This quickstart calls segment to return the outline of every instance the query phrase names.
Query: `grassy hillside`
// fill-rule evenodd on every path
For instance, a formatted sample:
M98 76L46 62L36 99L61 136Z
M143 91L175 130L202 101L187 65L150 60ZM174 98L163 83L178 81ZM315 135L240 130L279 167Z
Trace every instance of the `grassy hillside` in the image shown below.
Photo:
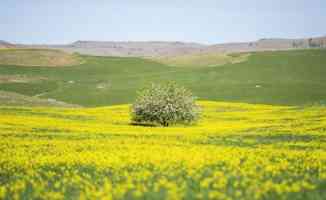
M11 92L0 91L0 105L3 106L15 106L19 105L20 106L24 106L51 107L80 107L80 106L69 104L52 99L41 99L37 97L32 97Z
M169 66L182 67L214 67L221 66L227 64L231 64L245 62L249 56L250 55L249 53L235 54L212 53L211 53L201 53L197 54L188 54L179 56L167 57L163 57L155 59L158 62L165 64Z
M321 200L326 198L325 184L326 180L326 135L326 107L295 107L206 102L200 102L204 112L201 121L196 125L188 127L178 126L165 128L133 126L129 125L128 105L86 109L32 108L12 107L0 107L0 146L1 152L0 161L0 199L150 199L240 199L284 199Z
M214 67L171 67L152 61L139 58L127 58L105 57L82 56L84 63L76 66L55 68L14 66L10 65L0 65L0 76L12 77L21 76L34 81L16 82L0 82L0 90L14 92L30 96L36 96L40 98L51 98L73 104L79 104L85 106L100 106L125 103L129 103L133 101L137 90L150 82L173 80L191 89L201 99L241 102L288 105L321 104L326 104L326 50L299 50L295 51L267 52L251 53L245 62Z
M68 66L77 65L81 63L81 59L77 56L72 54L65 53L61 51L57 50L39 49L2 49L0 52L0 65L7 65L30 66L42 66L51 67Z

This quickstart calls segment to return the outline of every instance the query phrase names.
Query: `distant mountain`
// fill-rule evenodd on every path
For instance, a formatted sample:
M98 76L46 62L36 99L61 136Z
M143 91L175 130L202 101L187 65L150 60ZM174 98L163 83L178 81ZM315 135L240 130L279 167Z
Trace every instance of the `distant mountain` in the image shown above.
M68 44L68 49L73 51L77 50L77 52L82 53L94 55L99 55L122 56L148 57L150 57L179 55L186 54L199 51L207 46L200 44L195 43L175 42L162 42L158 41L144 42L110 42L88 41L78 41L69 45Z
M234 43L230 43L211 45L206 45L194 43L174 42L110 42L88 41L78 41L64 47L63 50L66 50L74 52L78 52L84 54L108 56L124 56L147 57L170 57L190 54L209 53L222 53L245 52L259 51L280 50L314 48L326 48L326 35L325 37L298 39L262 39L254 42Z
M208 47L205 51L214 52L249 52L254 51L285 50L294 49L317 48L326 48L326 36L324 37L309 38L299 39L278 39L274 38L268 39L261 39L257 41L253 42L241 43L235 43L219 44L213 45Z
M16 46L8 42L1 40L0 41L0 48L12 48Z
M246 52L262 51L285 50L294 49L317 48L326 48L326 36L322 37L297 39L280 39L276 38L264 39L252 42L234 43L228 43L211 45L207 45L195 43L177 42L164 42L160 41L140 42L124 42L102 41L77 41L71 44L65 45L18 45L19 47L28 48L48 48L59 49L70 52L76 52L87 55L106 56L136 57L171 57L191 54L210 53L223 53Z

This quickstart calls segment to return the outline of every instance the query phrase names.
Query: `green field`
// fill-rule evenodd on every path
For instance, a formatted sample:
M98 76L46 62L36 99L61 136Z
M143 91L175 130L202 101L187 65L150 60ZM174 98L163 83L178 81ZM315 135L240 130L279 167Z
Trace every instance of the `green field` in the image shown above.
M40 67L12 66L0 65L0 81L2 76L18 76L34 77L40 79L28 82L0 82L0 90L14 92L30 96L36 96L42 98L52 98L72 104L92 107L133 102L137 90L152 82L158 82L172 80L191 89L200 99L209 100L287 105L326 104L326 50L296 50L294 51L267 52L251 53L245 62L234 64L226 64L222 66L214 67L195 66L191 67L171 67L145 59L137 58L126 58L81 56L85 63L77 66L52 68Z

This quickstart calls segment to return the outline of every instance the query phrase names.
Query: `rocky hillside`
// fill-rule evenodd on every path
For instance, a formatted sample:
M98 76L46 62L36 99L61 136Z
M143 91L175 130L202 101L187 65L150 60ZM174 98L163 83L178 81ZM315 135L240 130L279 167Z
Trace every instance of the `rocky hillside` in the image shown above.
M12 44L2 40L0 40L0 49L7 48L12 48L16 46Z
M162 42L158 41L150 42L119 42L107 41L109 42L101 41L79 41L66 45L19 45L19 47L36 48L47 48L60 49L69 52L76 52L87 55L106 56L136 57L172 57L192 54L213 53L224 53L247 52L266 51L313 48L326 48L326 36L324 37L297 39L277 39L273 38L269 39L262 39L254 42L232 43L228 43L211 45L207 45L195 43L175 42Z
M313 38L297 39L262 39L254 42L240 43L236 43L218 44L207 47L204 51L213 52L248 52L257 51L282 50L295 49L318 48L326 48L326 36L324 37Z
M205 46L200 44L193 43L175 42L102 42L82 41L78 41L68 46L73 50L77 50L82 53L84 52L87 53L98 55L126 56L143 56L148 57L167 56L185 54L192 53L200 50L201 49L205 48Z

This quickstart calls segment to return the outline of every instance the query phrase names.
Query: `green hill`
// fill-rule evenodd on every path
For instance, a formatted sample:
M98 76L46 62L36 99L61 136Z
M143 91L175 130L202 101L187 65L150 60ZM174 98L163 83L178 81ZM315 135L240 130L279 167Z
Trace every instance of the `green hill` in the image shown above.
M162 57L155 59L158 62L165 64L169 66L182 67L213 67L222 66L226 64L231 64L245 62L249 56L251 54L247 53L230 54L216 53L200 53L196 54L188 54L179 56L167 57Z
M0 65L9 65L28 66L59 67L77 65L83 61L79 57L73 54L66 53L62 51L49 49L0 49Z
M251 53L247 60L243 62L214 67L195 67L171 67L154 61L138 58L99 57L91 56L81 56L85 63L69 67L31 67L7 65L0 65L0 76L23 76L28 80L35 81L16 82L4 81L0 82L0 90L19 93L25 95L43 98L50 98L69 103L85 106L100 106L132 102L138 89L151 82L165 81L172 80L189 88L201 99L211 100L285 105L326 104L326 50L297 50L293 51L264 52Z

